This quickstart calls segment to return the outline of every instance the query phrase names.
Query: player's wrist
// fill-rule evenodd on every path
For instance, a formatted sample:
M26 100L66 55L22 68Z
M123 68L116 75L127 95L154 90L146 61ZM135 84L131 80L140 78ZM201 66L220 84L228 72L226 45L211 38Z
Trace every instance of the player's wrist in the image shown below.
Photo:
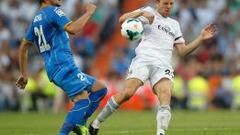
M144 11L140 11L138 14L138 18L140 16L142 16L144 15Z
M93 15L95 11L88 10L86 13L87 15L92 16Z
M201 34L198 38L199 42L203 42L204 40L203 34L202 36Z
M21 73L21 76L25 77L23 78L28 78L28 74L25 72Z

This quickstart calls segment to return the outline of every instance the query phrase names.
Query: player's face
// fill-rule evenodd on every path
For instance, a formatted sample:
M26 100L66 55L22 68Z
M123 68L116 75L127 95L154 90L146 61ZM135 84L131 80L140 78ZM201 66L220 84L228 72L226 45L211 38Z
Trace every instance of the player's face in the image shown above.
M157 0L157 5L158 11L161 15L165 17L169 16L173 7L174 1L175 0Z
M62 1L64 0L50 0L52 5L59 6L63 5L62 4Z

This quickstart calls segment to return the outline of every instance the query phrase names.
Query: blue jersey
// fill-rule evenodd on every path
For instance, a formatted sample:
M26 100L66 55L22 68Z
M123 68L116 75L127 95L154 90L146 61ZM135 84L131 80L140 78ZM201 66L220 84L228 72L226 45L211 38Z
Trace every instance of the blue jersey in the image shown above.
M74 64L73 57L72 55L70 46L68 33L64 30L64 28L67 24L71 22L70 20L59 7L52 6L48 6L39 10L35 15L33 19L30 27L29 27L25 37L26 40L34 43L34 44L38 46L40 52L44 60L45 66L49 78L51 81L56 74L62 68L66 65L70 65Z
M87 75L81 72L77 67L74 62L71 50L70 45L68 33L63 29L67 24L71 22L65 15L63 11L59 8L54 6L49 6L39 10L34 17L31 25L26 33L25 40L32 42L37 45L42 56L44 60L45 66L49 79L64 90L68 96L72 99L76 95L84 90L90 92L95 81L94 77Z

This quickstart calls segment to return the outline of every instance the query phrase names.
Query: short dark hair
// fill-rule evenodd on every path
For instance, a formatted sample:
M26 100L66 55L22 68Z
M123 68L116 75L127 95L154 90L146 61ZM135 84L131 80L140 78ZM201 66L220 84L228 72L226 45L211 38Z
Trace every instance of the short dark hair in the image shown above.
M40 5L44 0L37 0Z

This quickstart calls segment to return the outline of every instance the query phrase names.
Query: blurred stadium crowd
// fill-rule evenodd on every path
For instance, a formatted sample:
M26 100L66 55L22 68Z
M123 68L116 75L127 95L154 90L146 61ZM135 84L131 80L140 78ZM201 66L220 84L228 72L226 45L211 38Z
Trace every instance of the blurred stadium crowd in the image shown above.
M240 0L176 0L172 16L179 20L184 37L187 42L192 41L200 32L204 25L214 22L218 28L218 34L213 40L205 42L194 54L184 58L179 57L175 52L173 56L173 64L175 68L175 87L173 93L172 106L176 108L189 109L206 109L225 108L238 109L240 106L240 7ZM36 0L0 0L0 111L12 110L15 111L45 111L51 109L56 113L70 106L66 97L61 90L48 81L40 56L36 47L32 46L29 52L29 73L30 79L25 92L16 88L15 82L19 74L18 65L18 52L19 44L24 35L25 31L38 7ZM83 72L88 73L105 81L109 88L109 92L104 102L113 94L117 91L121 89L124 78L131 60L134 56L134 49L139 42L129 42L122 38L120 34L120 25L118 21L119 16L124 12L130 11L145 5L150 5L154 6L154 0L94 0L99 7L91 20L80 34L71 36L71 44L76 63ZM122 106L123 109L150 109L155 107L157 102L151 91L149 84L145 84L130 101ZM82 15L85 9L84 4L88 0L65 0L62 7L66 14L73 20Z

